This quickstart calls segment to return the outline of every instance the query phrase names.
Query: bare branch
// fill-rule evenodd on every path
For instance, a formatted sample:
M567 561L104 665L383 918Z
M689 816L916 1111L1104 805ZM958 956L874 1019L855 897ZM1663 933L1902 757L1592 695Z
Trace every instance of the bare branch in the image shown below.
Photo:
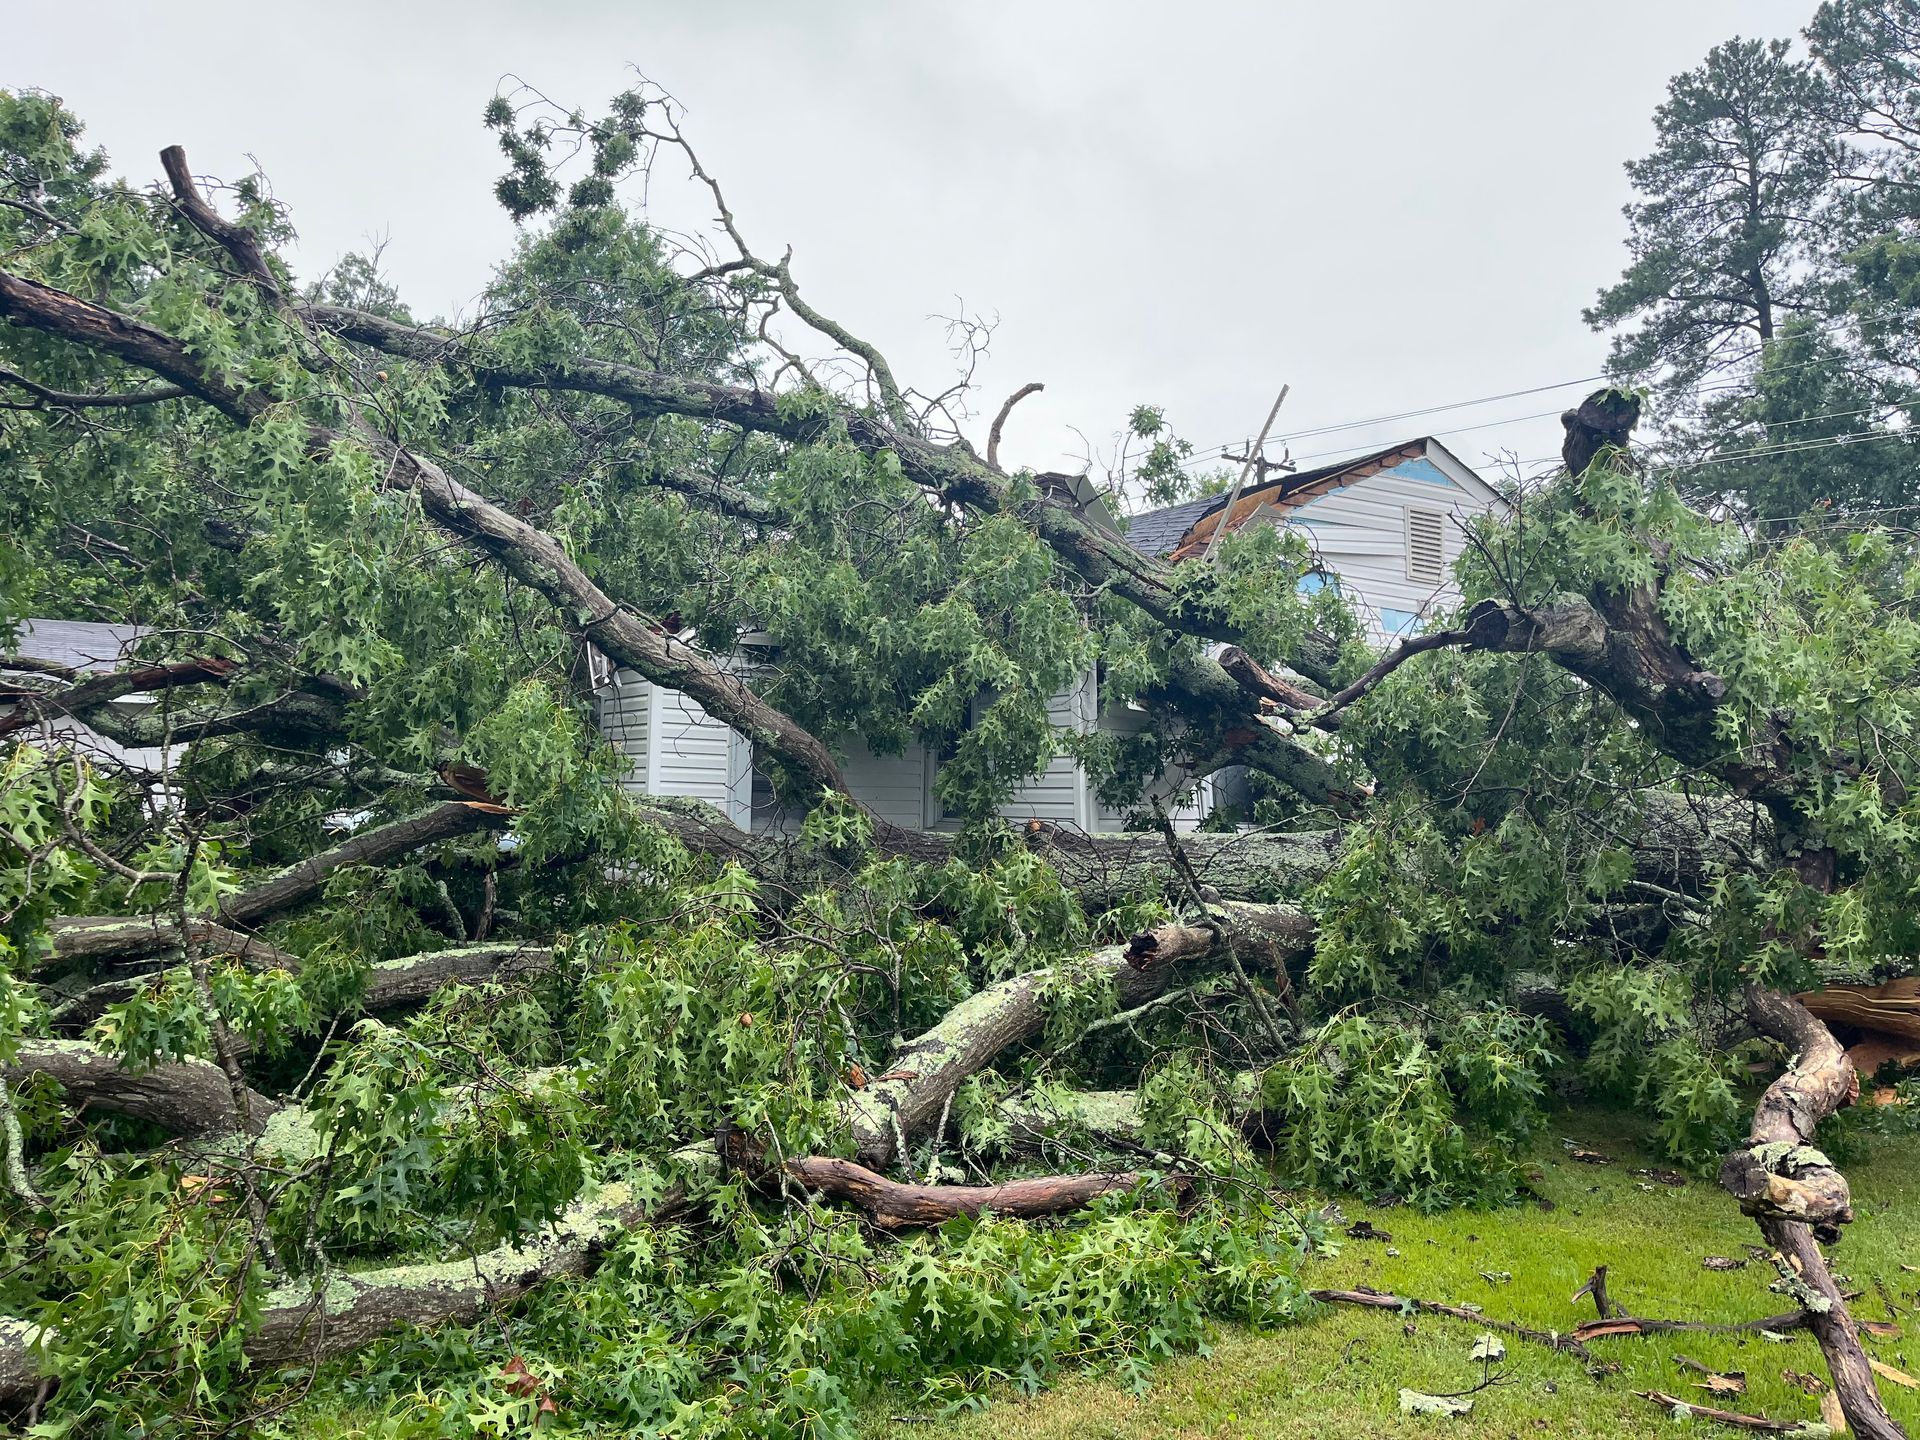
M1042 391L1045 387L1043 382L1030 382L1009 396L998 412L990 428L985 457L985 462L989 468L999 469L998 452L1004 426L1015 406L1027 396Z
M0 402L0 408L52 409L121 408L142 406L185 397L188 392L178 385L162 385L138 391L113 393L78 393L53 390L7 368L0 368L0 383L22 390L32 397L32 404L16 406L8 402Z

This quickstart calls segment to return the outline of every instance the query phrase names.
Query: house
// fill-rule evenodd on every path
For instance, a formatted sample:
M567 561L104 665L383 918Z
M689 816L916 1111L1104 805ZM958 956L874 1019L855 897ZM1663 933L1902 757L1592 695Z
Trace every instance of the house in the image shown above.
M1277 474L1243 490L1229 511L1224 493L1117 521L1085 477L1042 476L1041 483L1147 555L1178 561L1200 555L1222 524L1231 532L1262 524L1284 525L1307 539L1316 563L1303 585L1333 584L1356 606L1378 644L1417 630L1431 612L1458 599L1450 568L1466 544L1464 524L1474 517L1509 509L1497 492L1437 441L1426 436L1296 473ZM627 783L634 791L704 800L739 827L765 831L790 827L795 817L778 803L756 765L750 743L687 696L595 656L591 677L596 721L612 743L632 759ZM836 741L849 788L878 816L906 828L937 829L951 824L935 793L937 749L915 740L898 755L878 755L854 737ZM1081 763L1063 752L1018 784L1000 810L1010 821L1041 820L1088 832L1126 829L1130 814L1102 802ZM83 668L113 668L137 631L127 627L29 621L19 651ZM1122 696L1101 694L1098 676L1091 672L1049 704L1053 724L1062 735L1137 730L1146 718ZM1180 828L1193 829L1212 808L1216 781L1168 774L1155 788ZM88 731L84 745L113 745Z
M1465 524L1481 514L1507 515L1510 504L1436 439L1424 437L1303 471L1274 475L1241 491L1228 515L1224 493L1131 517L1126 538L1142 553L1174 561L1202 554L1223 523L1230 534L1257 525L1283 525L1307 539L1316 563L1304 586L1333 583L1357 610L1377 645L1420 630L1428 616L1459 601L1451 567L1467 544Z
M109 672L123 667L133 656L136 644L146 631L135 625L49 619L21 620L10 652L12 656L50 663L76 676ZM169 768L172 757L164 747L130 748L69 717L50 720L47 733L59 744L97 764L159 777ZM0 657L0 714L10 713L14 705L5 696L12 675L28 681L42 672L36 668L13 668ZM151 694L141 693L124 696L112 702L111 708L132 720L157 703Z
M1507 504L1484 480L1437 441L1426 436L1303 472L1275 476L1243 491L1224 521L1232 531L1259 524L1285 524L1307 538L1317 563L1307 585L1333 583L1359 609L1377 644L1417 629L1429 613L1458 599L1450 567L1466 544L1464 522L1483 513L1506 514ZM705 799L742 828L777 829L791 824L753 765L750 744L687 697L628 671L616 671L598 687L598 718L612 741L633 757L631 785L638 792ZM950 824L933 790L938 758L931 746L914 741L899 755L880 755L853 738L837 746L848 786L875 814L902 827L931 829ZM1011 821L1041 820L1096 833L1126 829L1128 812L1102 803L1083 767L1071 755L1056 754L1040 772L1022 781L999 811ZM1127 541L1145 554L1177 560L1199 555L1223 520L1226 496L1218 495L1132 517L1123 530ZM1123 696L1102 696L1095 673L1049 704L1053 723L1062 734L1134 730L1146 722ZM1180 829L1193 829L1213 806L1214 781L1173 775L1157 787ZM1041 478L1100 523L1123 529L1083 476Z

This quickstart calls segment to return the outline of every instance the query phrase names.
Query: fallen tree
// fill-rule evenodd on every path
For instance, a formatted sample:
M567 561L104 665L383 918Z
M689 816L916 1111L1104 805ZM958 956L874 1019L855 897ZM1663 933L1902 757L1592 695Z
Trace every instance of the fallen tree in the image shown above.
M1200 1313L1152 1279L1205 1289L1241 1246L1163 1243L1191 1206L1255 1250L1276 1243L1246 1142L1298 1137L1299 1180L1495 1198L1545 1093L1549 1013L1608 1079L1657 1096L1722 1059L1690 996L1740 996L1749 1027L1793 1054L1721 1174L1788 1265L1858 1434L1894 1435L1818 1242L1852 1219L1845 1178L1808 1147L1816 1123L1852 1097L1850 1067L1803 992L1826 949L1901 954L1915 845L1895 816L1919 782L1903 744L1912 697L1900 540L1765 553L1693 516L1631 457L1632 397L1603 391L1567 416L1566 470L1461 561L1461 613L1381 655L1359 655L1351 618L1299 594L1306 559L1270 532L1227 536L1211 561L1170 564L1136 553L1075 482L1003 467L1004 411L983 456L743 236L659 96L626 97L605 122L489 110L513 167L501 193L523 221L551 210L462 327L417 322L365 266L303 291L278 253L285 222L256 185L214 197L173 148L151 193L110 186L54 101L1 95L20 132L61 137L0 190L0 443L37 467L11 528L34 538L32 590L165 617L120 671L90 677L14 655L11 710L175 747L166 806L142 805L148 782L26 743L10 752L1 853L0 1123L10 1143L0 1240L15 1320L0 1321L0 1387L131 1414L214 1407L234 1426L264 1367L340 1354L400 1324L465 1324L510 1302L544 1335L541 1302L686 1212L618 1184L733 1126L758 1157L716 1181L713 1267L600 1291L555 1352L555 1370L592 1370L593 1325L714 1336L714 1287L794 1328L734 1367L749 1380L795 1370L812 1296L886 1269L868 1233L955 1221L965 1266L1066 1240L963 1218L1092 1212L1110 1265L1135 1242L1178 1265L1063 1294L1046 1326L1114 1355ZM608 659L732 726L763 771L754 824L631 791L628 762L586 723ZM1063 749L1150 815L1170 774L1254 770L1262 825L1231 833L1098 835L996 819L1010 788ZM722 211L722 258L686 256L613 200L616 180L661 153L685 159ZM942 758L934 796L954 828L923 832L880 820L842 758L915 742ZM1029 1175L966 1136L968 1104L1011 1090L999 1113L1086 1152L1075 1174ZM662 1361L661 1391L680 1407L808 1404ZM1140 728L1062 738L1050 707L1091 673ZM855 381L839 389L779 337L775 309L824 336ZM952 1132L979 1185L896 1173ZM1688 1160L1726 1149L1737 1117L1716 1112L1672 1138ZM1101 1295L1142 1290L1163 1307L1136 1325L1103 1318ZM72 1235L130 1239L26 1253L55 1206ZM109 225L140 263L116 270L81 225ZM594 169L571 189L552 178L563 134ZM103 1155L91 1189L55 1158L76 1145ZM204 1352L229 1368L204 1385L165 1357ZM101 1320L116 1307L161 1318L133 1340ZM58 1364L21 1358L44 1320ZM898 1252L939 1270L946 1236ZM1258 1266L1219 1289L1266 1294ZM1016 1369L1001 1351L955 1363Z

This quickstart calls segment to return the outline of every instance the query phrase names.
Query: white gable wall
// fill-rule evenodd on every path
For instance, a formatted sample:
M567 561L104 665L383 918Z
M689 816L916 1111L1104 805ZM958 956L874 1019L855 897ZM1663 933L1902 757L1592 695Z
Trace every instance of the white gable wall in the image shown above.
M910 742L900 755L877 755L855 738L846 742L840 765L851 791L881 818L899 826L915 829L928 828L930 769L927 748L917 741Z
M1055 754L1037 774L1018 783L1007 801L997 808L999 814L1013 821L1039 820L1082 829L1090 828L1088 780L1078 760L1067 754ZM1095 675L1089 671L1075 687L1051 698L1048 705L1049 722L1056 731L1065 734L1087 734L1094 727L1096 710Z
M1498 503L1468 492L1427 461L1412 461L1353 483L1286 510L1265 509L1257 517L1267 523L1283 523L1304 537L1322 563L1340 578L1342 591L1366 619L1376 644L1401 632L1408 616L1425 616L1460 599L1450 566L1468 546L1462 525ZM1409 579L1407 537L1409 509L1439 516L1447 574L1438 583Z

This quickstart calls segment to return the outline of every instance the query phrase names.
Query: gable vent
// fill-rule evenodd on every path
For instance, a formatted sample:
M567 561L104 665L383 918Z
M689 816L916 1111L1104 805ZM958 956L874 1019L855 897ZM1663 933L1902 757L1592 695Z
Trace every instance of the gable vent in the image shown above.
M1406 512L1406 574L1408 580L1419 584L1438 585L1445 580L1444 517L1436 512L1409 508Z

